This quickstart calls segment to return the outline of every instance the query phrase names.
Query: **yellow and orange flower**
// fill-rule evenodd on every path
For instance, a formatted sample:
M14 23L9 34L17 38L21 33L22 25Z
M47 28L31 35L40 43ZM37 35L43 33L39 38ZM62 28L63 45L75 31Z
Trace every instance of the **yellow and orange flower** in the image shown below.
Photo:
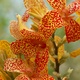
M47 66L49 54L49 50L47 44L46 44L49 38L52 34L53 29L51 28L50 27L50 32L46 34L46 35L45 37L43 33L42 35L40 28L39 31L36 32L32 30L27 28L24 23L24 21L23 21L21 16L19 15L17 15L18 22L14 21L11 22L10 29L12 35L17 39L16 41L11 43L11 50L12 50L14 54L22 54L20 53L24 54L25 58L28 59L27 61L33 57L34 59L33 65L31 66L34 66L30 68L32 71L32 75L27 74L27 70L25 69L29 69L24 67L26 66L23 61L24 60L15 59L17 58L12 59L8 59L6 60L4 69L7 71L14 72L16 72L25 73L20 75L22 76L18 75L20 76L16 78L16 80L20 80L20 77L24 80L24 78L30 80L27 77L28 77L32 80L54 80L54 78L50 77L47 72L46 72L42 74L41 74L45 69L46 65ZM28 65L32 65L30 64L28 63ZM40 26L43 25L42 23ZM25 75L26 73L26 76ZM42 77L43 76L45 77Z
M42 22L45 23L44 25L43 23L43 27L41 25L41 28L45 27L48 29L48 27L53 27L54 25L54 28L58 28L62 26L65 26L66 36L68 42L73 42L80 39L80 25L72 18L71 14L79 10L80 10L80 1L78 0L76 0L70 4L66 7L66 0L47 0L54 9L55 10L52 10L47 13L46 14L43 18L44 21ZM44 34L44 31L43 32Z

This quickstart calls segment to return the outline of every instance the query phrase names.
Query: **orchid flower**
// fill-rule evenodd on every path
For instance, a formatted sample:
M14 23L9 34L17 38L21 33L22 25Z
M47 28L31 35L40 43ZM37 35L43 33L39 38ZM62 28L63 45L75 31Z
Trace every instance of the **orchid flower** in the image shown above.
M70 4L66 7L66 0L47 0L54 9L55 10L52 10L46 13L46 15L44 17L44 21L42 21L46 24L42 24L44 25L40 27L43 29L43 27L48 28L49 27L53 27L54 25L54 28L58 28L62 26L65 26L66 36L68 42L73 42L80 39L80 25L75 21L71 15L73 13L79 10L80 10L80 0L76 0ZM43 32L45 35L44 31ZM45 30L46 32L46 29Z
M46 71L44 74L43 70L44 71L47 65L48 61L49 53L49 49L47 45L47 43L50 33L49 35L47 33L46 37L48 35L48 37L47 37L48 38L44 37L44 35L40 33L40 31L35 32L35 31L32 30L27 28L24 23L24 21L23 21L21 16L19 15L17 15L18 22L16 21L12 21L10 25L10 31L12 32L11 34L17 39L16 41L11 43L11 50L12 50L14 54L22 54L20 53L24 54L25 58L27 59L28 65L30 65L29 62L32 57L34 58L34 62L31 62L34 64L33 67L30 68L32 71L33 72L31 76L28 74L27 74L25 78L29 80L28 78L30 78L32 80L40 80L38 79L43 80L47 80L45 79L50 80L54 80L54 78L50 77ZM27 73L27 70L25 70L29 68L26 68L25 67L24 61L20 59L21 60L17 59L7 59L5 63L5 65L4 70L12 72L21 72L25 74L21 74L21 76L20 75L19 79L17 78L14 80L20 80L20 77L21 77L21 80L23 76L24 77L26 73ZM45 76L46 77L41 77L41 76ZM9 65L7 64L8 62L9 64ZM20 64L20 65L18 64L19 62ZM23 79L24 80L24 78Z

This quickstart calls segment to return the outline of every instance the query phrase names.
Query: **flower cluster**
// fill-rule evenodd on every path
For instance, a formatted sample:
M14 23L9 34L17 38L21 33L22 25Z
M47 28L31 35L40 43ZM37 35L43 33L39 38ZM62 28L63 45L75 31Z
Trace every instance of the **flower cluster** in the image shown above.
M45 5L43 0L24 0L24 4L27 10L26 11L23 16L20 16L19 14L15 17L17 17L17 21L11 21L10 25L10 29L11 35L17 40L13 42L12 42L9 47L10 47L10 51L6 50L8 54L13 54L14 57L9 57L6 60L4 64L4 70L10 72L15 72L20 73L16 78L15 76L15 80L55 80L54 77L50 76L48 73L48 65L49 57L52 62L57 64L61 62L60 61L65 52L64 49L64 45L62 44L67 41L69 42L73 42L76 41L80 39L80 25L77 20L74 20L74 17L70 14L72 14L75 12L76 12L80 11L80 0L76 0L72 2L72 3L67 6L66 5L66 0L47 0L49 3L53 8L53 10L48 10L48 9ZM57 36L54 36L56 29L61 27L64 26L65 28L66 36L66 40L63 40L63 41ZM31 18L33 22L32 27L30 28L27 27L25 23L30 18ZM55 53L56 57L58 54L58 58L52 57ZM75 52L71 53L71 56L74 56L75 54ZM5 49L0 47L1 51L3 49ZM62 43L59 43L61 40L62 42ZM80 54L79 52L78 56ZM59 71L57 70L56 70L57 72ZM11 56L13 55L8 55ZM80 52L80 49L79 50Z

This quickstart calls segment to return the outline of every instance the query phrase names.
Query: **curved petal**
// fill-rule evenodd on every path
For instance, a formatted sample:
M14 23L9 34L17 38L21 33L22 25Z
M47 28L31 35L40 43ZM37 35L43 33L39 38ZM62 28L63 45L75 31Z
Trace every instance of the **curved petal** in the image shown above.
M43 35L37 32L34 32L33 30L26 28L26 26L22 23L21 16L19 15L17 15L19 27L20 32L23 36L25 38L29 40L30 42L32 39L34 43L34 40L37 42L45 42L45 39ZM37 41L37 40L38 40L39 41Z
M28 11L27 9L22 17L22 21L24 22L28 22L27 21L29 17Z
M14 38L19 39L17 40L22 39L25 37L20 33L21 28L22 29L27 29L28 31L28 27L24 25L26 24L24 22L28 19L29 15L25 13L22 18L19 14L15 17L17 17L18 21L11 21L10 26L10 32Z
M14 72L24 73L31 72L31 70L22 59L13 58L9 58L7 59L6 60L4 65L4 69L5 71Z
M72 42L76 41L80 39L80 26L76 21L72 19L68 19L67 23L69 24L66 26L65 27L66 34L67 40L68 42Z
M23 53L25 56L30 57L36 54L37 51L41 50L41 49L46 47L46 44L36 44L39 43L35 41L37 40L32 41L34 40L29 41L28 39L24 39L22 40L18 40L16 41L11 43L11 50L14 51L12 52L16 54Z
M19 26L17 21L11 21L10 26L10 32L13 37L17 39L23 39L24 38L21 34L19 30Z
M20 31L21 33L24 37L26 39L30 42L33 42L31 43L36 44L45 43L46 40L45 39L43 35L37 32L27 31L29 30L24 29Z
M15 80L30 80L30 78L25 74L21 74L14 79Z
M6 53L6 54L8 58L10 57L14 58L12 57L16 57L16 55L12 53L11 48L10 50L10 45L7 41L3 40L0 40L0 50L1 50Z
M47 0L53 8L59 10L57 11L62 10L64 9L66 4L66 0Z
M47 64L43 70L42 69L40 73L39 73L34 74L33 72L33 77L32 75L31 80L54 80L54 78L52 76L48 75L48 71Z
M79 48L75 50L70 53L71 58L72 57L76 57L80 55L80 48Z
M36 68L36 72L38 72L38 73L42 71L45 67L47 64L49 55L49 51L47 47L46 48L41 50L36 53L36 57L35 62L37 67Z
M42 19L41 21L41 25L39 27L39 33L43 34L46 39L47 39L54 33L55 29L61 27L62 26L64 21L63 20L59 14L56 10L52 10L54 11L50 11L47 13L46 14Z
M65 10L66 14L69 15L75 12L80 10L80 0L75 0L75 1L68 5Z

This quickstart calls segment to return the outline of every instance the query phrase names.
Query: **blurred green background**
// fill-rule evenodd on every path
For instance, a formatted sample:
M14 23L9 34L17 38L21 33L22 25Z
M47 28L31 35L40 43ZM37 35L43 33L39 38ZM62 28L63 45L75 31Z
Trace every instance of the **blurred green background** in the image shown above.
M23 15L23 14L25 11L26 10L23 3L23 0L6 0L8 1L4 0L0 0L0 40L8 40L10 42L14 40L15 40L10 34L9 29L9 25L11 20L16 20L16 14L18 14ZM80 65L79 60L80 62L80 56L76 57L75 59L73 58L69 58L65 63L61 65L60 69L61 73L62 73L66 72L69 67L74 69L73 74L72 72L71 76L69 80L80 80L80 75L79 77L80 73ZM65 48L67 52L70 52L80 47L80 39L79 41L68 43L65 44ZM62 29L59 29L56 31L56 35L60 35L58 36L63 37L65 33L63 28L61 28ZM50 9L51 8L48 3L46 3L46 0L44 0L44 1L48 7ZM68 4L74 0L67 0L67 4ZM31 22L28 22L28 26L30 26Z

